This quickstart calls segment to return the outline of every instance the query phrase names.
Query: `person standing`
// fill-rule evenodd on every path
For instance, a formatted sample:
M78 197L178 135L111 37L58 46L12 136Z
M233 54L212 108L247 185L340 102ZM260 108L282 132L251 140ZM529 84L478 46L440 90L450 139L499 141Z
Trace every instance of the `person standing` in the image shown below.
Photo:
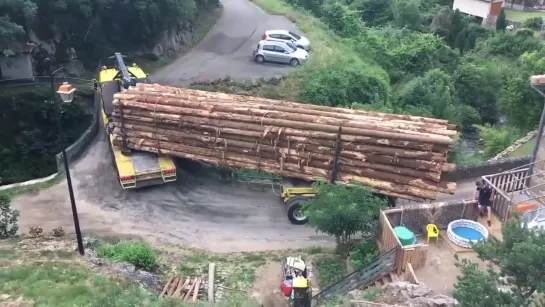
M487 183L482 180L476 180L476 190L474 198L476 199L479 211L479 215L484 218L485 210L488 218L487 223L490 228L491 224L491 208L493 197L493 191L491 187Z

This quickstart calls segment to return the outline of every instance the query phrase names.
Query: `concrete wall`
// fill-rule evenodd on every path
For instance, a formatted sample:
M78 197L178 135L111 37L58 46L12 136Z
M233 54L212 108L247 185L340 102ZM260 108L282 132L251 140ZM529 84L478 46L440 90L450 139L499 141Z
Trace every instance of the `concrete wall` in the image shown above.
M477 0L454 0L453 10L459 9L463 13L471 15L480 17L484 19L489 15L490 9L490 3L485 1Z
M33 74L32 62L30 54L19 54L21 55L6 57L0 57L0 70L2 74L2 79L33 79L34 75Z
M403 225L412 231L417 234L421 234L425 232L425 228L427 224L435 224L441 229L445 229L452 220L462 219L477 220L478 214L478 209L476 205L472 203L462 200L457 201L443 202L428 204L414 204L401 207L402 211L398 212L388 213L387 216L391 223L392 227Z

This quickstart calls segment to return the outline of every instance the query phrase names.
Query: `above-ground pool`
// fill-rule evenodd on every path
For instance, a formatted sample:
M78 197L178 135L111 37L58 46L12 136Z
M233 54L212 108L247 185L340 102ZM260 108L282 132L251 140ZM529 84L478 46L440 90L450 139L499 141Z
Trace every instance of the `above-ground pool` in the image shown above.
M488 230L481 224L472 220L460 219L461 220L456 220L449 223L447 231L448 237L454 244L464 248L472 248L472 244L477 242L480 240L484 240L488 239Z

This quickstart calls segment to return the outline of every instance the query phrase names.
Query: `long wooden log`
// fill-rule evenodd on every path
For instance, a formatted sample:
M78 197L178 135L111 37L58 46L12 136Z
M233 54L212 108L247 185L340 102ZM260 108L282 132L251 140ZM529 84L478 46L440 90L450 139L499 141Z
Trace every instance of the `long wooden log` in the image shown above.
M353 144L353 150L359 152L367 152L377 154L381 154L416 159L441 162L446 162L446 157L444 153L439 153L419 151L405 150L382 146L365 145ZM150 114L145 111L130 109L123 109L123 118L133 119L132 115L142 119L147 117L148 119L155 120L152 118L148 117ZM165 121L179 122L182 116L178 115L162 113L156 113L152 115L155 119L161 123L165 123ZM116 111L113 115L119 118L120 114ZM241 124L241 128L244 129L244 124ZM354 128L345 128L349 130ZM203 113L203 118L206 118ZM118 121L122 123L122 120Z
M135 110L148 112L152 118L163 117L168 115L177 117L182 116L194 116L259 124L310 130L333 133L338 131L339 126L343 127L343 132L352 135L366 136L384 138L389 138L397 140L422 142L449 145L453 144L454 140L450 137L436 134L412 131L406 129L383 127L377 125L359 124L360 127L355 128L356 123L350 123L350 126L343 126L343 123L335 125L313 121L314 122L305 122L303 118L291 117L285 113L289 119L282 119L282 116L271 117L275 114L270 112L271 118L264 113L260 116L238 114L230 112L220 112L213 109L209 110L196 109L162 105L129 100L121 100L115 99L114 105L119 106L123 106L123 113L132 114Z
M140 132L157 133L183 138L185 143L193 140L199 142L213 142L214 144L224 142L224 137L229 145L233 144L240 147L247 148L255 150L259 142L255 139L249 138L242 141L237 140L233 142L232 135L222 133L223 138L203 135L192 131L179 131L164 129L163 128L157 129L148 126L130 125L126 129L132 132ZM366 162L340 157L339 162L346 165L363 168L373 169L386 172L414 177L437 182L440 180L441 172L424 171L393 165ZM260 151L266 151L296 156L305 156L310 159L315 160L329 161L333 159L334 152L322 152L316 153L305 151L306 152L296 151L294 153L293 146L297 149L298 143L280 142L279 143L261 144ZM120 130L116 127L114 134L121 136Z
M126 138L127 146L132 149L161 153L165 153L163 149L168 150L176 156L186 158L187 154L216 158L214 163L225 163L229 166L231 161L242 163L242 168L255 169L263 168L263 170L278 173L285 170L295 173L299 173L316 179L327 180L329 177L329 171L310 167L301 168L300 166L287 163L280 165L274 161L239 155L228 152L222 152L182 145L174 143L143 139L133 138ZM358 176L348 175L342 173L338 175L338 180L347 183L353 180L358 182L368 187L405 195L411 195L418 198L435 199L437 193L433 191L423 189L395 183ZM265 170L264 166L269 168Z
M133 132L127 132L126 135L129 139L149 139L185 145L198 148L204 148L222 153L227 152L275 161L279 164L286 163L297 165L302 169L309 166L321 169L328 171L332 169L332 157L324 161L314 160L310 157L292 155L278 154L272 151L262 151L258 152L244 147L239 147L235 144L221 143L209 143L196 140L185 139L164 135L159 135L151 133ZM456 187L455 183L437 182L433 182L413 177L367 169L361 169L348 165L343 165L341 161L340 171L348 174L398 183L443 193L454 194ZM121 137L116 137L116 144L122 145L122 141Z
M325 106L306 104L302 104L285 101L280 101L257 97L253 97L241 95L236 95L220 93L214 93L203 91L163 86L156 84L147 84L139 83L135 88L131 88L131 90L150 91L154 91L166 93L184 93L209 100L214 99L223 99L228 101L251 102L275 103L282 106L302 108L308 110L316 110L329 112L333 109L338 113L356 115L367 116L375 118L383 118L393 120L401 120L415 122L429 123L448 124L447 120L415 116L398 114L381 113L377 112L340 108L333 108Z
M117 102L132 108L176 114L180 112L178 108L196 109L205 110L209 112L221 112L288 120L328 125L339 126L378 131L414 134L426 136L454 136L458 133L453 130L449 130L444 126L419 126L412 123L402 123L382 121L373 121L369 118L363 119L340 119L329 116L320 116L303 114L293 110L286 112L270 109L264 109L255 108L254 104L238 105L232 103L211 103L207 101L196 101L182 95L178 96L166 93L151 93L147 92L137 93L124 92L115 94Z
M421 159L403 158L403 156L416 156L415 152L407 152L403 151L397 152L391 152L390 155L380 152L361 153L362 149L360 146L353 146L343 143L341 147L343 148L340 154L341 157L358 162L367 163L378 163L386 165L397 165L418 170L434 172L440 175L440 171L451 171L455 165L447 163L437 163ZM203 132L193 131L183 132L172 130L145 128L140 131L153 133L157 132L169 135L174 135L187 138L200 139L205 139L210 137ZM293 144L297 151L301 151L322 154L334 155L334 150L329 147L303 144L304 145ZM266 144L262 144L259 139L254 139L248 146L262 145L266 150ZM239 136L239 140L229 138L229 143L249 140ZM282 148L286 143L273 143L272 147L277 148ZM223 138L218 138L212 137L210 138L217 142L228 142ZM286 154L295 154L298 152L286 152ZM116 134L122 135L121 131L117 130ZM146 126L137 126L141 128ZM348 148L353 150L345 150Z
M184 117L182 123L178 122L166 121L163 123L157 123L147 117L140 121L141 118L128 115L124 117L123 124L131 130L130 125L138 125L168 129L175 128L178 130L183 129L193 129L206 130L207 132L222 135L226 133L228 134L248 136L257 138L275 140L279 139L279 135L286 140L296 142L333 148L337 137L337 133L326 133L295 129L256 125L254 124L244 124L244 129L238 128L242 125L237 122L230 123L212 119L207 120L199 117ZM345 143L351 143L393 147L421 151L430 151L443 154L449 150L449 146L413 142L392 140L342 134L340 139ZM120 123L119 117L114 116L114 123Z

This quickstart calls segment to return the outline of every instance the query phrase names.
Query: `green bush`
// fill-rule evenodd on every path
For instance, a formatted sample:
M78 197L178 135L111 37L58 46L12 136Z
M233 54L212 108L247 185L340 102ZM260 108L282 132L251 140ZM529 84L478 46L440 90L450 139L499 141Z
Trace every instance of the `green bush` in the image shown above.
M375 258L379 255L379 250L377 246L374 242L365 241L361 241L354 246L350 252L350 256L352 267L357 270L367 265Z
M499 129L494 128L489 125L483 126L476 126L479 132L479 136L483 142L484 148L484 153L485 157L490 158L496 155L508 147L520 136L520 132L515 129L510 127L506 127Z
M530 18L526 19L523 23L523 27L526 28L528 28L533 30L537 30L540 31L542 27L543 23L543 18L541 17L532 17L534 18Z
M149 245L143 242L135 242L123 241L116 244L111 244L107 243L99 246L97 250L97 255L100 257L116 261L121 261L130 263L134 265L138 268L149 270L155 269L158 265L157 259L154 251Z
M15 236L18 230L18 223L17 225L19 215L19 211L11 209L10 201L9 197L4 195L0 195L0 239L3 239Z
M333 284L339 281L343 278L344 274L344 270L342 262L342 258L336 254L323 254L318 257L315 262L316 269L318 274L318 282L321 288L324 288Z
M339 63L331 66L315 69L309 72L304 81L303 87L299 97L299 101L322 105L344 107L350 106L354 102L365 104L382 105L389 105L391 90L386 72L379 67L366 64L343 63Z

